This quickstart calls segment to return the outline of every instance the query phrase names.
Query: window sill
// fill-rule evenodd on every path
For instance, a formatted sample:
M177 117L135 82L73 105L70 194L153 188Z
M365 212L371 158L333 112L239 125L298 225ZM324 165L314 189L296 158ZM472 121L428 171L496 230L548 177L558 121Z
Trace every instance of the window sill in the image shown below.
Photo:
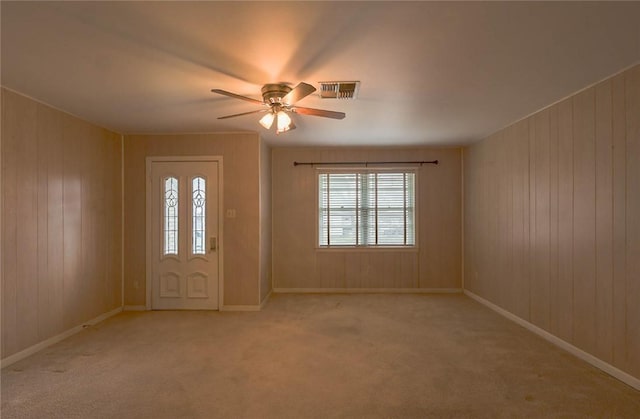
M343 246L321 247L316 246L315 250L318 252L386 252L418 252L419 248L416 246L377 246L373 247L357 246Z

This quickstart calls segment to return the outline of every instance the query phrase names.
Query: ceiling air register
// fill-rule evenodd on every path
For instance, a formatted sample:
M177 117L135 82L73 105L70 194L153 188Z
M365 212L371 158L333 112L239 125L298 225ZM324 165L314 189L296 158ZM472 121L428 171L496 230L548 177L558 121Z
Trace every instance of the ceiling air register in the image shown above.
M359 89L360 81L330 81L328 82L320 82L320 97L324 99L355 99Z

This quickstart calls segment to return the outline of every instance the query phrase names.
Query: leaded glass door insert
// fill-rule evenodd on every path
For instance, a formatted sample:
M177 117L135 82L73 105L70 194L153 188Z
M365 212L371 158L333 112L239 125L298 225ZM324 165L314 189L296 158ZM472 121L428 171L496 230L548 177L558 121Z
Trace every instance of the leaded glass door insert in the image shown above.
M192 226L191 230L192 242L192 255L204 255L206 252L206 219L205 215L206 211L206 178L199 176L192 179Z

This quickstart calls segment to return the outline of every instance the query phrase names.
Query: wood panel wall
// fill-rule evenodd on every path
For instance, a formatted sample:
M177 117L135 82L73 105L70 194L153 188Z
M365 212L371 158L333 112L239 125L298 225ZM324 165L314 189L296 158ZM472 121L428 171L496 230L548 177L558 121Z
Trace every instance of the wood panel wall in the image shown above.
M273 276L274 288L403 288L407 289L434 288L461 288L461 149L393 148L274 148L272 152L273 160ZM439 159L440 165L425 165L418 169L418 237L418 250L316 250L317 209L316 204L316 169L310 166L293 166L293 161L395 161Z
M125 269L124 273L125 305L145 305L146 301L145 198L146 156L185 156L214 155L223 156L223 209L236 209L236 218L225 217L223 223L224 233L222 246L224 246L224 305L256 305L260 303L260 153L260 141L257 133L224 133L220 134L151 135L132 135L124 137L125 197Z
M466 149L464 154L465 208L465 288L606 362L640 379L640 64L519 122Z
M261 142L260 153L260 300L262 303L272 290L272 203L271 199L272 191L272 178L271 173L272 169L271 160L271 149L265 142Z
M13 92L2 89L2 178L3 196L2 229L2 359L121 306L121 230L121 139L117 134L95 126Z

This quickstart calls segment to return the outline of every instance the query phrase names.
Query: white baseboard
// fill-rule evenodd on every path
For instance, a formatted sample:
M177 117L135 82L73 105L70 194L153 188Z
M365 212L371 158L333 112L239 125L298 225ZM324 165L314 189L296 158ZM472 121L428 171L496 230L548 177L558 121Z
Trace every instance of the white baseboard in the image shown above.
M269 300L271 296L273 291L270 291L262 301L260 304L260 309L261 311Z
M375 293L398 294L448 294L461 293L464 291L459 288L274 288L273 293L296 293L319 294L371 294Z
M269 294L263 301L260 305L231 305L221 306L218 311L259 311L267 301L271 294L270 292ZM148 311L147 307L143 305L130 305L128 306L124 306L122 311L126 311L130 312L137 311Z
M105 320L110 317L114 316L122 311L122 307L118 307L110 311L59 334L36 344L5 358L0 361L0 368L4 368L29 356L34 354L39 351L63 340L83 330L85 327L94 325Z
M239 312L243 311L248 312L253 312L260 311L261 307L260 305L225 305L220 307L219 311L224 312Z
M558 337L513 314L489 301L465 289L464 294L493 310L499 314L525 328L579 358L619 380L640 391L640 379L633 376L598 358L578 348Z
M123 307L123 311L147 311L147 307L144 305L126 305Z

